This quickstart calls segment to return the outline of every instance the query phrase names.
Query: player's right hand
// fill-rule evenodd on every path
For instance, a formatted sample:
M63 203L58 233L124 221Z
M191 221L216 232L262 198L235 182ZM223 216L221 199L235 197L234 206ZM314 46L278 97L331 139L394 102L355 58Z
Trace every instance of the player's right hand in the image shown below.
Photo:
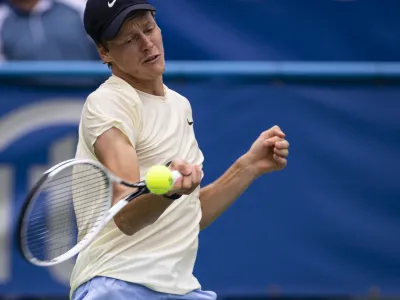
M179 171L183 176L177 180L174 186L171 190L167 195L177 194L184 195L188 195L192 193L199 185L201 181L202 175L202 171L199 166L185 162L184 160L173 160L169 166L170 169Z

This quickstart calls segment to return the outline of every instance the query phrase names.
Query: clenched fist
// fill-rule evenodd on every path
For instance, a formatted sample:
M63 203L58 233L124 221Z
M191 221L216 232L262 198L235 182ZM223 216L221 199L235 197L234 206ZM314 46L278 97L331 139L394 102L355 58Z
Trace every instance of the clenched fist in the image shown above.
M259 176L263 174L284 169L287 164L287 159L289 152L289 142L285 139L285 135L277 125L271 128L261 133L261 134L253 144L247 153L243 156L245 162L253 168L256 176Z

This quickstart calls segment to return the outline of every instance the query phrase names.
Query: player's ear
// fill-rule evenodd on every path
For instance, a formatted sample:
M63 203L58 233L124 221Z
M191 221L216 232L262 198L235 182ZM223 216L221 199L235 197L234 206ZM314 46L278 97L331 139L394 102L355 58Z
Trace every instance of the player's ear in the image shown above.
M99 54L102 60L105 64L107 64L111 62L111 59L109 55L109 51L108 47L106 43L99 43L97 47Z

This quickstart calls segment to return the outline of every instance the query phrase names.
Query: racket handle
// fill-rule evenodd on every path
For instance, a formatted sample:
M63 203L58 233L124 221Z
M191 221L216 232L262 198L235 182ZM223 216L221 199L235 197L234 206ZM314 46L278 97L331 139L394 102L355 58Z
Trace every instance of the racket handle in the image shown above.
M177 180L181 177L182 177L181 173L179 171L175 170L173 170L172 173L173 180L173 184L175 184Z
M126 197L117 202L116 204L112 206L104 220L104 222L105 224L109 222L120 210L128 204L128 201L126 201L126 198L130 196L130 195Z

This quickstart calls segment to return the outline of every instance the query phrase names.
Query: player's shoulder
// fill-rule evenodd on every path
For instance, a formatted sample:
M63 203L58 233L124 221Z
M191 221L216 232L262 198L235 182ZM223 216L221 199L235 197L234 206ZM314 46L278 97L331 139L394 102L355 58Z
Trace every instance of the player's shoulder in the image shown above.
M135 105L141 105L141 100L136 90L127 83L121 79L115 76L111 76L96 89L89 94L86 100L87 104L101 104L99 105L110 103L117 102L122 105L125 104L130 106Z
M190 107L190 102L187 97L186 97L178 92L172 89L167 87L170 94L170 97L174 98L174 99L179 101L182 102Z

